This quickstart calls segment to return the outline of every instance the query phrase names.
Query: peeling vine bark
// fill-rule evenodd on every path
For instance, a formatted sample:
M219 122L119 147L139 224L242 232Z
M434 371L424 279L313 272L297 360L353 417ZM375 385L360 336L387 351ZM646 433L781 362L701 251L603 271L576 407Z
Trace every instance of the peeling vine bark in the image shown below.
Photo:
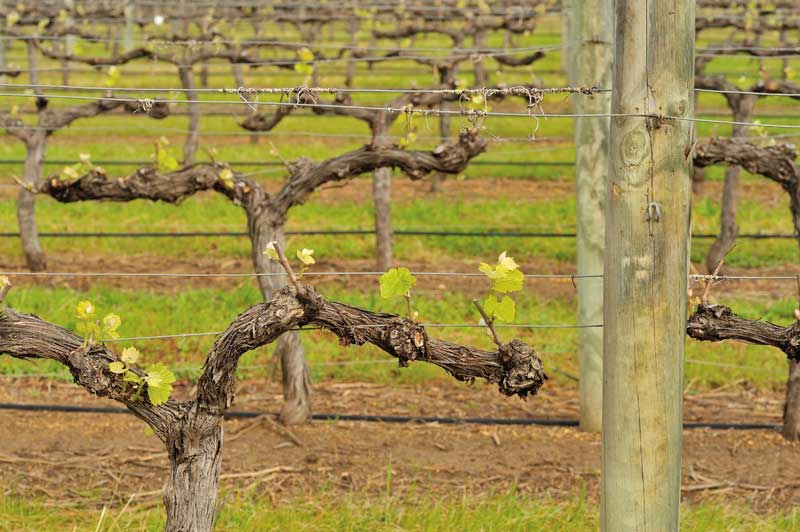
M699 305L689 319L687 326L687 334L696 340L713 342L731 339L751 344L772 346L781 350L789 360L789 374L784 412L783 436L789 440L797 442L800 438L800 368L800 320L786 327L758 320L750 320L738 316L730 308L720 305Z
M800 246L800 173L796 164L797 151L793 145L781 144L770 146L761 146L740 140L713 139L697 147L694 159L695 167L702 167L712 164L723 163L740 166L750 172L767 178L777 183L789 194L790 200L789 208L792 216L794 231ZM787 386L783 433L788 440L800 440L800 371L797 359L789 362L789 375Z
M170 461L170 472L164 495L168 532L207 532L212 529L220 474L223 439L223 418L234 402L238 360L244 353L274 341L289 329L307 325L319 326L336 334L343 345L371 343L397 359L402 367L416 360L438 365L459 381L481 378L497 384L501 394L525 397L536 394L547 378L535 350L516 339L493 353L428 337L425 327L400 316L373 312L326 299L308 286L301 286L301 293L293 287L284 287L273 294L270 300L255 305L241 313L215 341L208 354L203 373L198 380L194 399L187 401L170 400L159 406L152 405L144 393L136 400L124 386L122 376L111 372L107 365L119 358L102 344L84 349L82 338L67 330L31 315L19 313L7 308L0 309L0 354L22 359L43 358L57 361L68 367L76 382L92 394L118 401L151 427L165 445ZM133 367L132 371L142 375L141 369Z

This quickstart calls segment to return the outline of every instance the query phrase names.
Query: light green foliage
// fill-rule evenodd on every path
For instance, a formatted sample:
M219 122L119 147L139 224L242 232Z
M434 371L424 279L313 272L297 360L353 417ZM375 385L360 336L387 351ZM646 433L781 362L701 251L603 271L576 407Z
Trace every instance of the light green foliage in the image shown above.
M163 136L158 139L156 153L150 157L157 162L158 171L162 173L171 172L177 170L180 166L177 158L170 146L170 141L165 137Z
M84 335L84 347L92 345L97 341L120 338L117 330L121 324L121 319L117 314L111 313L107 314L100 320L95 320L96 308L89 300L84 300L79 302L76 308L77 330Z
M380 294L383 299L390 299L396 297L406 297L410 293L410 289L416 284L416 279L407 268L401 267L399 268L392 268L382 275L379 280L380 286Z
M229 190L234 188L234 176L233 171L229 168L224 168L219 174L219 179L223 184Z
M296 255L303 264L307 266L313 264L316 262L313 256L314 252L313 249L304 248L301 250L297 250Z
M59 174L59 178L66 183L74 182L82 176L94 170L102 171L102 168L93 165L91 161L91 153L79 153L79 161L75 164L63 167Z
M173 390L172 384L177 380L172 371L161 362L150 365L143 377L130 369L130 365L136 363L141 353L134 347L128 347L123 350L120 360L109 363L108 368L110 372L122 376L124 386L123 393L127 392L127 386L131 384L133 393L130 397L134 400L140 399L146 384L148 398L151 404L158 405L165 403L169 398Z
M109 371L118 375L122 375L123 382L134 386L132 399L139 399L146 383L148 398L153 405L158 405L167 401L172 392L172 384L176 379L175 375L161 362L150 365L143 378L129 368L140 358L140 352L133 346L123 349L120 360L109 362L108 367ZM119 338L118 329L121 324L121 319L118 314L110 313L105 315L102 320L98 321L94 319L96 315L96 308L89 300L81 300L76 307L76 317L78 321L78 331L84 333L84 347L91 346L96 339L105 340ZM122 389L125 392L127 386Z
M314 256L314 249L303 248L296 251L296 256L301 263L301 267L298 273L298 278L302 277L302 276L309 266L316 263ZM279 261L280 258L276 248L276 242L269 242L265 248L263 254L269 258L270 260Z
M118 83L121 76L121 70L116 66L111 66L108 70L107 77L105 81L106 86L111 87L115 87Z
M6 16L6 27L9 28L13 27L19 20L20 18L20 14L16 11L10 11Z
M267 244L263 253L266 256L271 260L278 261L279 257L275 246L275 242L271 242Z
M78 320L77 326L77 330L84 335L84 346L92 345L96 341L120 338L117 330L121 324L121 318L117 315L113 313L106 314L100 321L94 319L96 314L96 308L89 300L84 300L79 302L76 308L76 316Z
M121 360L126 364L134 364L139 359L140 353L137 348L131 346L123 349L121 356Z
M514 320L515 314L515 301L506 295L499 299L493 294L489 294L483 302L484 309L489 316L499 321L510 322Z
M143 380L147 383L147 391L150 402L154 405L159 405L165 403L169 398L173 390L172 385L176 379L175 375L160 361L148 367L147 372Z
M303 47L298 52L298 61L294 66L294 71L305 76L310 76L313 72L313 64L308 64L314 60L314 54L309 48Z
M521 291L523 284L524 276L516 262L504 252L499 255L497 263L493 265L484 262L480 263L479 271L485 274L490 281L492 293L487 296L483 303L484 310L492 321L510 322L514 320L516 312L516 306L514 300L506 294Z
M313 256L315 250L311 249L304 248L301 250L297 250L296 254L297 258L301 261L302 265L298 277L302 277L302 276L308 267L316 262Z

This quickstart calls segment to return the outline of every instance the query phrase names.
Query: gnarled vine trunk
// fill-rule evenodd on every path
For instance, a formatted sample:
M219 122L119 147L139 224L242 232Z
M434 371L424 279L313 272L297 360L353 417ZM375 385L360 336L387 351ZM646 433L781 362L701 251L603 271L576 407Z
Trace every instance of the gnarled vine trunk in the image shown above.
M36 198L34 193L25 188L21 188L18 195L17 212L20 238L27 266L31 271L44 271L47 266L46 256L39 241L36 217ZM44 132L36 131L25 143L26 151L24 167L23 182L35 188L41 178L42 169L46 148L47 138Z
M739 227L736 221L737 199L741 167L735 164L731 164L726 167L726 171L723 188L720 221L720 232L710 248L706 258L706 267L709 272L713 272L726 253L734 246L739 231ZM749 122L752 115L752 111L757 98L756 96L747 95L736 101L734 109L734 122ZM733 125L733 138L742 138L748 136L748 126Z
M782 433L785 438L791 441L800 441L800 362L789 360L788 366L789 372L787 383L784 412Z
M279 418L283 424L299 424L308 420L311 413L310 403L312 387L312 381L300 337L298 331L287 331L278 338L274 354L281 362L284 401ZM248 229L251 239L253 264L256 273L265 274L258 277L259 286L265 299L269 299L274 293L287 285L287 278L284 271L278 263L267 258L263 252L269 242L277 242L281 247L285 247L285 215L279 216L270 211L264 210L258 213L248 214Z
M267 299L272 299L286 284L285 272L278 270L278 265L262 254L271 241L283 242L286 218L291 207L303 203L310 194L325 183L344 180L383 167L396 167L413 179L421 179L433 171L456 173L463 171L470 160L485 150L487 142L479 136L477 129L461 132L457 142L439 146L431 152L404 150L394 146L367 146L319 163L304 158L288 163L289 176L279 191L271 195L257 182L234 173L222 163L201 163L187 166L169 173L161 174L153 167L142 168L127 176L111 178L101 169L94 169L75 180L63 181L56 175L42 182L38 190L63 203L92 200L125 202L140 199L176 204L199 191L213 190L223 195L244 209L247 216L252 258L261 291ZM309 412L310 379L298 335L290 328L281 330L277 351L283 363L285 404L280 418L285 422L298 422L307 419Z
M376 252L377 271L385 271L393 267L393 232L391 212L391 168L383 167L373 171L373 198L375 214ZM374 136L376 146L382 146L390 144L388 128L383 126L380 120L376 122Z
M193 65L189 64L181 64L179 67L179 73L182 86L186 91L186 97L189 102L187 106L189 116L187 136L183 150L183 165L194 164L199 143L199 129L201 109L194 79Z
M181 421L169 434L165 442L170 460L170 473L163 497L167 519L165 532L211 532L214 523L222 454L223 432L221 417L198 414L195 409L190 417Z
M193 398L186 401L169 400L157 406L149 401L149 393L133 392L120 375L110 371L110 364L120 359L103 344L84 347L83 340L72 332L28 314L22 314L0 306L0 354L20 359L50 359L68 367L76 382L92 394L118 401L151 427L166 447L170 461L170 472L164 495L167 517L166 532L210 532L214 522L223 444L223 418L233 404L236 386L236 371L239 359L244 353L270 343L291 329L306 325L316 325L338 336L342 345L360 345L369 343L397 358L402 368L415 361L436 364L457 380L469 382L479 377L496 384L503 395L525 397L535 395L546 379L541 362L534 349L519 340L500 345L496 351L485 351L430 337L423 326L400 316L373 312L326 299L310 287L296 283L273 293L270 299L246 309L216 339L208 355ZM142 378L145 371L131 363L127 369Z

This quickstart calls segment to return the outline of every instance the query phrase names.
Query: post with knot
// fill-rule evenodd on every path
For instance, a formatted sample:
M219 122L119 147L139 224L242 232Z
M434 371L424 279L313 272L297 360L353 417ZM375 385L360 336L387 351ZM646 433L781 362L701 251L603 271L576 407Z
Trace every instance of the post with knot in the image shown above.
M693 138L694 32L694 0L643 3L637 0L616 0L616 49L613 71L610 132L609 182L606 199L604 282L604 331L601 511L603 532L653 531L679 532L679 516L681 469L683 364L687 321L688 255Z

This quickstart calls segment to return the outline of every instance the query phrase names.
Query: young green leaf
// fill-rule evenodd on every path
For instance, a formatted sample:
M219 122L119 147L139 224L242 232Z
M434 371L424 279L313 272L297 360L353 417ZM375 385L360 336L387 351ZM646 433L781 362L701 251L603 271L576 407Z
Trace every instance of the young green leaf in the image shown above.
M140 353L136 347L131 346L123 349L121 356L121 360L127 364L132 364L136 363L140 355Z
M80 176L78 170L75 166L65 166L60 173L60 179L65 182L71 182L77 180Z
M225 167L219 174L219 178L222 182L225 187L230 190L234 188L234 175L231 169Z
M381 276L379 281L380 285L380 293L382 298L389 299L394 297L406 295L409 291L416 283L416 279L407 268L402 267L400 268L393 268L389 270Z
M510 271L519 269L519 267L513 258L507 256L506 250L500 254L498 261L498 265Z
M143 383L143 379L133 372L129 370L123 375L123 381L133 383L139 385Z
M482 261L479 266L479 270L486 275L489 279L493 280L498 279L504 277L507 273L509 271L499 265L495 267L493 267L488 264Z
M520 270L512 270L506 272L504 276L496 279L493 282L493 290L500 293L509 293L518 291L522 289L524 276Z
M115 361L108 364L108 369L113 373L117 374L121 374L127 371L125 364L121 361Z
M275 247L275 242L269 242L266 247L263 253L265 255L271 260L279 261L279 256Z
M118 83L121 73L118 67L114 66L111 66L108 71L108 75L106 81L106 86L111 87L115 87Z
M77 317L80 319L87 319L93 316L95 312L95 308L91 302L87 300L84 300L79 302L76 309L77 311Z
M121 324L121 318L117 315L113 313L109 313L103 318L102 322L104 331L116 331Z
M120 337L117 330L121 323L121 319L117 314L109 313L103 318L100 336L104 339L116 339Z
M159 362L150 366L147 371L146 377L148 398L153 405L159 405L165 403L169 398L173 390L172 384L177 380L174 375L163 363Z
M301 61L308 62L314 60L314 54L308 47L302 47L298 52L298 56Z
M16 11L12 11L6 15L6 28L10 28L16 24L20 19L20 14Z
M294 65L294 69L297 73L305 75L311 75L313 72L313 66L308 63L314 60L314 55L312 51L308 48L304 47L298 51L298 60L299 62Z
M513 322L515 315L515 301L508 296L504 296L499 301L494 294L490 294L485 300L483 306L487 314L494 320L508 322Z
M315 250L311 249L304 248L296 252L297 258L306 266L313 264L315 264L315 260L313 256Z

